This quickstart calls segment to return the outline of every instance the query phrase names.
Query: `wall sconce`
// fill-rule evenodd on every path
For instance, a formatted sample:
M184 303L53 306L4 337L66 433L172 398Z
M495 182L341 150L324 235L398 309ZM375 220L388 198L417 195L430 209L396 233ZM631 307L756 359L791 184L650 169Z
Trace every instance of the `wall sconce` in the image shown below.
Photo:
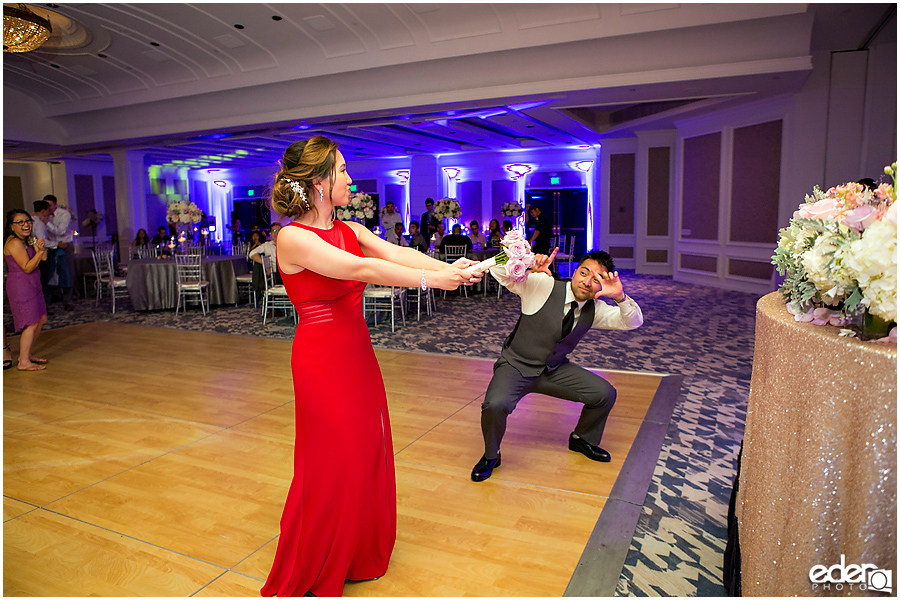
M407 184L410 176L410 170L400 170L395 173L397 177L401 178L401 184L403 185Z
M593 160L585 160L577 162L572 166L576 169L586 173L591 169L594 162Z
M459 168L453 167L444 167L443 170L451 181L456 180L459 175L461 171Z
M532 167L528 165L522 164L511 164L505 166L506 170L510 172L513 176L514 181L519 179L532 171Z

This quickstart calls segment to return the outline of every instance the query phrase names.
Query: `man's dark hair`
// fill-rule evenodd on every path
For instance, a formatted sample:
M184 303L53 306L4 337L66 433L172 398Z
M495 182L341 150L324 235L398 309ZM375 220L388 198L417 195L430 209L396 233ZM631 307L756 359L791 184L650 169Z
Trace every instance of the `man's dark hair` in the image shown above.
M420 225L418 221L412 220L411 222L410 220L409 226L415 225L418 229L420 226Z
M461 231L461 225L457 223L458 224L454 224L451 230L451 232L455 234L458 231L462 232Z
M34 212L40 212L49 209L49 203L44 200L33 201L33 208Z
M48 194L43 197L43 201L58 203L57 200L56 196L52 194Z
M602 266L606 268L608 272L612 273L615 269L614 263L612 257L607 252L599 250L592 250L582 256L579 262L579 267L587 260L593 260Z
M507 219L503 221L503 225L509 227L507 228L512 229L512 221Z
M425 199L425 204L432 203L433 205L434 201L432 198L431 198L429 197Z
M386 200L385 206L390 205L394 205L394 202L389 200L387 202Z

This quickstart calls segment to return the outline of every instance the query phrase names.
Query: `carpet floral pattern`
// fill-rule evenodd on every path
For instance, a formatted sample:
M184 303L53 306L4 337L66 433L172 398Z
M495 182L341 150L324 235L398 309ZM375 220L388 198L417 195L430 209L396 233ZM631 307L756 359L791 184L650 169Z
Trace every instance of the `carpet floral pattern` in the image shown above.
M685 379L617 588L617 596L723 596L722 557L726 542L726 513L743 431L752 364L756 295L680 283L667 277L640 275L623 270L622 276L626 291L640 304L646 321L640 329L628 332L589 332L570 357L577 364L595 368L682 374ZM378 348L496 358L502 341L518 319L519 298L505 291L501 297L470 292L468 299L459 295L438 296L436 314L416 322L414 314L392 334L388 318L369 328L374 346ZM135 312L125 300L120 312L110 315L108 299L95 308L93 300L80 300L72 312L64 312L59 304L51 304L47 329L103 320L153 327L171 328L290 340L294 333L293 319L280 314L263 325L259 310L247 305L215 307L204 317L197 306L176 317L173 311ZM7 333L12 331L8 310L3 313Z

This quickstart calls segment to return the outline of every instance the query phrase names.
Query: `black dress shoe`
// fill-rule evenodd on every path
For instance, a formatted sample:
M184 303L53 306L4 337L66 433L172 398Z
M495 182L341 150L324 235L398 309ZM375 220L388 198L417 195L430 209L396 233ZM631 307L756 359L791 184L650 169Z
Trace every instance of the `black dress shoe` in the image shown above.
M471 476L472 480L476 482L483 481L491 477L494 468L500 467L501 461L501 457L499 451L497 457L494 459L488 459L483 455L482 457L473 469Z
M595 446L578 437L573 433L569 439L569 450L582 453L591 460L602 462L610 462L611 456L607 451L597 446Z

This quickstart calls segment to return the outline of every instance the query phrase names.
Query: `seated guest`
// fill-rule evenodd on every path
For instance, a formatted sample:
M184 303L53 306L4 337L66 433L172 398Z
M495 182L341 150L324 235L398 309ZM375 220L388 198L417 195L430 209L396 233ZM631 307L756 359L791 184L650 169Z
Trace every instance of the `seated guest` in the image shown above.
M443 237L440 243L439 248L441 253L445 255L445 250L446 246L465 246L467 253L472 251L473 247L472 240L467 236L461 235L461 227L459 224L455 224L452 229L452 233Z
M249 245L251 251L256 248L262 244L265 240L264 236L261 231L257 230L251 232L249 240Z
M396 222L391 230L385 230L385 240L396 245L407 246L408 244L404 238L403 233L403 226L402 222Z
M157 234L152 237L150 244L154 246L165 246L168 242L170 238L166 233L166 226L159 226Z
M138 231L134 240L131 244L132 248L145 248L150 245L151 241L145 229L141 228Z
M487 240L484 235L480 231L479 223L475 220L470 222L471 233L468 236L472 242L474 250L483 250L487 245Z
M486 235L488 242L491 246L495 246L499 245L498 241L503 239L503 233L500 227L500 222L496 219L491 219L488 231Z
M441 219L436 226L435 233L431 236L430 241L431 247L435 249L439 249L441 241L445 235L445 227L443 222Z
M253 263L253 276L252 285L257 294L263 294L265 290L265 285L262 279L263 274L262 270L263 260L263 255L269 256L274 270L274 280L277 285L281 285L281 278L277 266L276 242L278 233L281 228L280 224L276 223L271 225L270 231L272 239L258 244L250 250L248 257ZM251 240L254 236L259 237L259 232L255 232L251 236Z
M504 236L511 232L513 228L513 223L509 220L505 220L503 221L502 230L502 235Z
M419 229L419 223L416 221L411 221L409 227L409 241L408 245L423 253L427 252L428 244L425 238L421 233Z

